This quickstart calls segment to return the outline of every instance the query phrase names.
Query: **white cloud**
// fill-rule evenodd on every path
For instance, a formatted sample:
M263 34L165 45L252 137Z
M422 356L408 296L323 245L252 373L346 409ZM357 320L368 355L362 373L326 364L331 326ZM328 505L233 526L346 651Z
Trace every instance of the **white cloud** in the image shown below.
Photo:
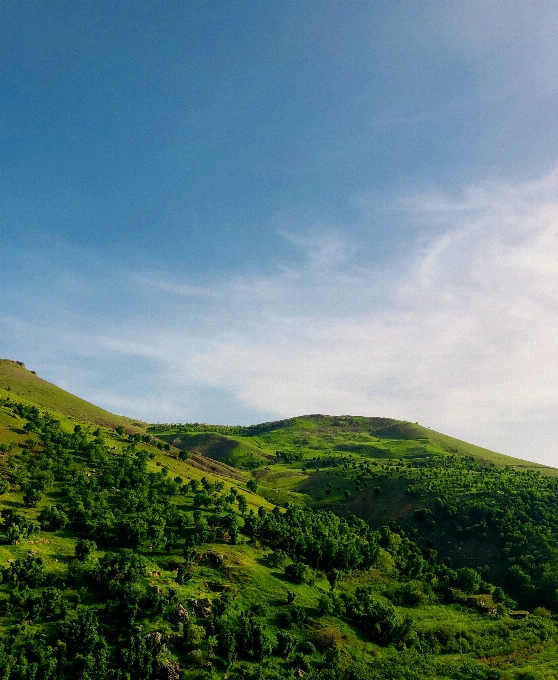
M151 334L144 344L145 354L166 364L184 383L209 385L229 391L246 405L282 416L311 412L387 415L414 420L502 451L558 463L558 431L552 414L558 406L558 262L558 174L552 174L540 181L515 186L497 185L469 189L460 200L431 196L416 197L407 207L423 222L435 220L446 228L416 255L413 265L400 272L395 267L391 281L379 283L376 272L353 268L350 264L351 245L329 236L323 251L310 242L308 263L294 276L284 271L273 276L222 283L219 287L225 304L212 312L202 337L185 333L186 327ZM321 266L316 268L314 252L342 252L344 257L320 256Z
M307 253L304 264L280 266L268 275L238 277L201 286L160 276L143 280L151 298L138 301L143 313L98 323L99 333L79 334L74 328L59 345L67 352L94 357L97 365L127 356L156 368L147 393L125 383L86 392L106 407L152 420L207 419L195 409L196 395L211 389L241 405L245 412L257 411L281 417L314 412L389 416L415 421L495 450L558 465L558 172L536 182L513 185L495 184L468 188L459 199L431 194L409 198L399 206L416 220L426 234L436 225L437 235L388 271L354 265L352 257L359 247L330 232L321 239L288 238Z

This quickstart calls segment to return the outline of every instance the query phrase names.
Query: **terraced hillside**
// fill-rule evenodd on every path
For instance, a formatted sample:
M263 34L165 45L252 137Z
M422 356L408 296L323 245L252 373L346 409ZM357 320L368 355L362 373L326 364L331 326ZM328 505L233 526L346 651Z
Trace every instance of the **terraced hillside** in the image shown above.
M49 384L12 361L0 361L0 632L0 677L10 680L53 678L176 680L183 678L276 679L303 677L317 680L392 679L487 679L554 678L558 676L558 569L556 564L558 527L558 482L555 471L480 449L411 423L383 418L314 415L248 427L230 427L199 424L150 425L108 413Z

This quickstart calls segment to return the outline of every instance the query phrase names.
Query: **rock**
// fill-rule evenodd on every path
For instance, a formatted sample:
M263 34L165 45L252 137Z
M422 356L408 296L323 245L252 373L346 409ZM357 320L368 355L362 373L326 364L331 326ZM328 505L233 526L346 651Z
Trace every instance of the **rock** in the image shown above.
M168 660L164 660L159 667L158 678L161 680L180 680L180 667L178 661Z
M189 614L187 610L183 605L179 603L175 609L173 610L172 615L173 620L177 623L181 623L186 624L189 622Z

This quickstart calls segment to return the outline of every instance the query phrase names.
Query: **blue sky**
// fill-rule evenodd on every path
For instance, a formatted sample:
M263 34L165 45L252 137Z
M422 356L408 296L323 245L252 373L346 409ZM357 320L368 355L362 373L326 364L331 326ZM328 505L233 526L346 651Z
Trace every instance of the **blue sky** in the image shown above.
M554 366L558 350L558 8L554 2L394 2L319 1L277 2L7 2L0 4L2 39L0 46L0 355L23 361L41 376L114 411L150 421L248 423L311 412L380 415L408 419L503 452L558 465L558 370Z

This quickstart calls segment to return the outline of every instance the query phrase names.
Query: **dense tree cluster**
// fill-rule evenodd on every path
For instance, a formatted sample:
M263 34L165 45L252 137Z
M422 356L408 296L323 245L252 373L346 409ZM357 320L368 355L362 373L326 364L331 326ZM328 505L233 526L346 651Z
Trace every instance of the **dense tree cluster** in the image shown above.
M294 559L301 559L314 567L328 571L334 568L344 570L368 568L374 564L378 556L379 544L379 534L371 530L365 522L354 516L348 521L328 511L313 511L296 506L290 502L287 506L285 513L281 513L278 508L268 514L262 507L257 515L251 514L246 519L246 532L265 541L272 547L280 548Z

